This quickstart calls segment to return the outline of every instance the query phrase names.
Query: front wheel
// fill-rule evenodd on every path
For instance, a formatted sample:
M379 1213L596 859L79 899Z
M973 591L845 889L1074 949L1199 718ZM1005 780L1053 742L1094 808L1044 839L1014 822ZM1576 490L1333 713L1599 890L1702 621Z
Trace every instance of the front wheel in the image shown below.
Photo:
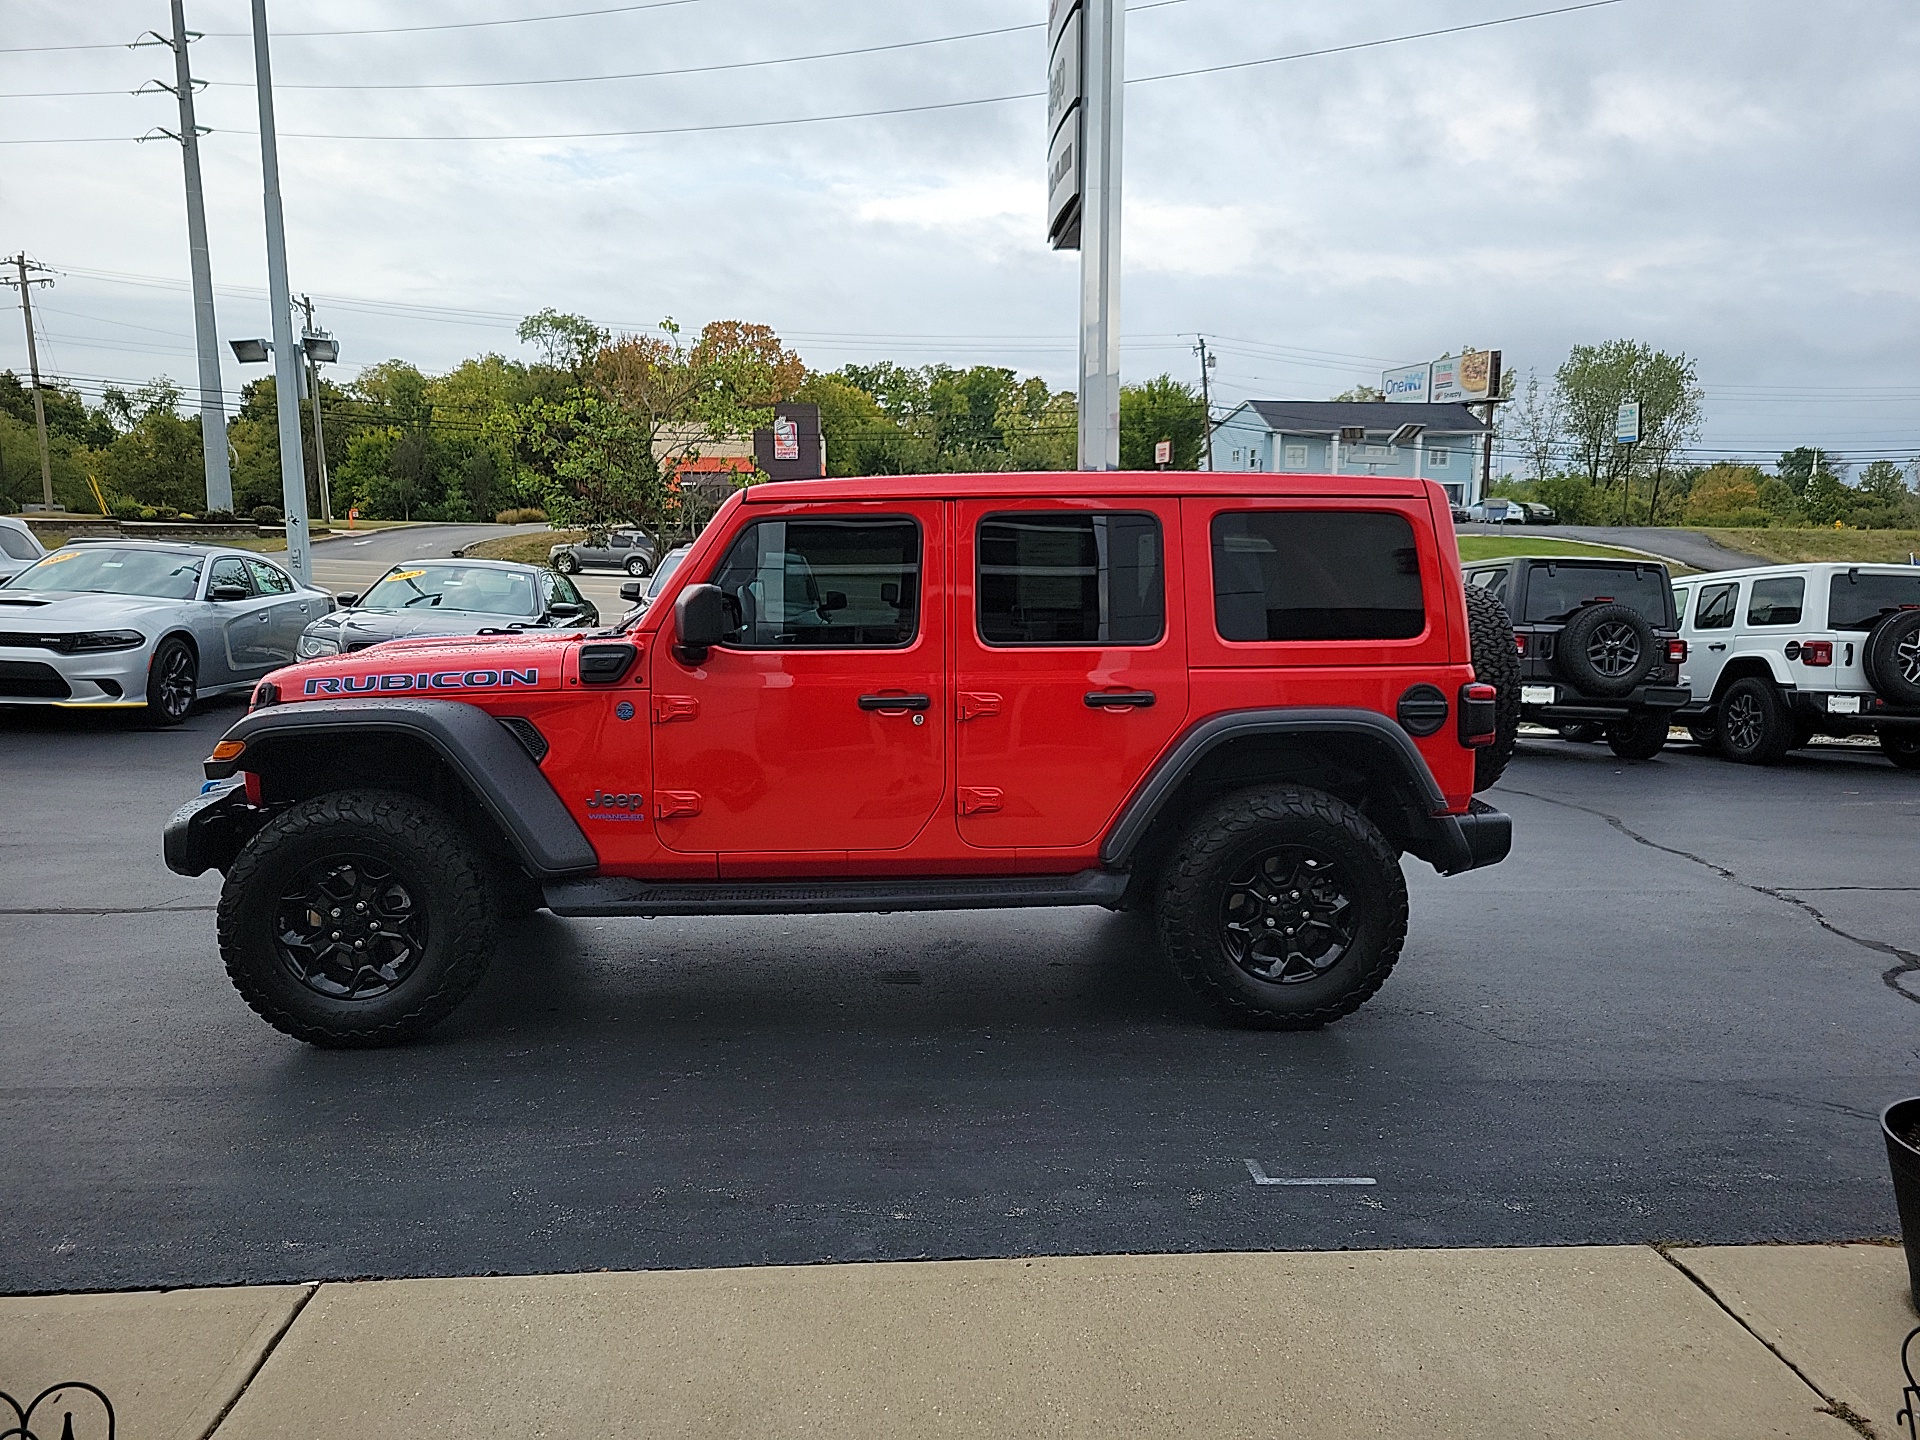
M492 956L496 920L486 863L446 814L408 795L380 792L337 792L298 803L273 818L248 842L228 874L218 909L219 944L228 974L245 1001L274 1027L302 1041L325 1047L374 1047L416 1038L451 1013L479 982Z
M1793 746L1797 735L1787 708L1771 683L1758 677L1747 677L1732 683L1718 705L1718 727L1722 752L1727 758L1743 763L1763 765L1779 762Z
M1920 769L1920 731L1908 731L1895 732L1881 731L1879 740L1883 754L1897 767L1910 770Z
M168 636L157 646L150 662L146 688L145 706L148 720L156 725L171 726L181 723L191 711L197 696L197 658L188 643L178 636Z
M1400 955L1408 923L1407 894L1396 851L1364 815L1333 796L1307 788L1273 786L1233 793L1198 817L1177 844L1160 883L1155 917L1163 948L1177 972L1232 1023L1255 1028L1307 1030L1348 1015L1380 989Z
M1607 722L1604 733L1609 747L1619 758L1639 761L1653 759L1664 747L1668 736L1669 718L1666 712L1642 713Z
M650 572L649 563L641 556L632 556L626 561L625 566L626 573L633 577L639 578L647 576Z
M563 551L554 557L553 566L560 573L570 575L579 573L581 566L579 558L570 551Z

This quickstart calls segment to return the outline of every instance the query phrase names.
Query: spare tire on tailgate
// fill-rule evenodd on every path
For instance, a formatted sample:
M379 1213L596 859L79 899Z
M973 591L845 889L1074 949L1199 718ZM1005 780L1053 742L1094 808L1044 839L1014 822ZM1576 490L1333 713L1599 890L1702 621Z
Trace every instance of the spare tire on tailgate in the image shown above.
M1889 703L1905 706L1920 706L1920 609L1902 609L1879 621L1871 631L1864 646L1863 663L1866 676L1875 690Z
M1475 752L1475 792L1490 788L1501 776L1513 753L1520 716L1520 668L1511 619L1499 598L1483 587L1468 585L1465 590L1471 645L1471 658L1477 681L1494 686L1496 693L1496 742Z
M1659 649L1651 627L1635 609L1621 603L1601 603L1578 611L1557 637L1553 664L1560 675L1586 695L1602 698L1623 698L1646 679L1660 660Z

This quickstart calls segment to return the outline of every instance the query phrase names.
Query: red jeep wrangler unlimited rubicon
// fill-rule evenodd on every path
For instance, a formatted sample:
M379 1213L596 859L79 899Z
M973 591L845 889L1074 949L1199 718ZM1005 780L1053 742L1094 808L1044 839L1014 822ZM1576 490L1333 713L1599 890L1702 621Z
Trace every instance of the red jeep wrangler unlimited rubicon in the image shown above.
M1508 817L1473 799L1504 765L1517 721L1513 632L1495 597L1463 589L1449 507L1437 485L1409 480L1271 475L1059 473L768 483L729 498L655 604L623 628L595 633L397 641L273 673L206 764L212 786L168 824L165 858L181 874L224 871L218 942L233 983L267 1022L313 1044L366 1047L415 1037L453 1011L486 969L499 920L543 906L562 917L864 912L1065 905L1150 908L1173 966L1235 1022L1302 1029L1347 1015L1379 989L1400 954L1409 914L1399 855L1409 851L1448 875L1501 860L1511 845Z

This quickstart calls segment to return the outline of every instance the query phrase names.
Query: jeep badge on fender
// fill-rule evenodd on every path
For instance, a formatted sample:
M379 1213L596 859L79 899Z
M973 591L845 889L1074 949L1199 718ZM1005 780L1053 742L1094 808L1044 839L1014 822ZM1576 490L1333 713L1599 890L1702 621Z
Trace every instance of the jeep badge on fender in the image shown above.
M372 1047L419 1036L457 1007L486 971L502 920L542 907L559 916L749 915L1077 906L1147 912L1171 966L1233 1022L1272 1029L1310 1029L1353 1013L1389 979L1410 923L1403 855L1451 876L1507 856L1509 819L1478 799L1512 754L1523 677L1509 614L1489 587L1463 591L1449 504L1435 483L1398 478L1158 472L865 478L764 484L733 492L648 605L611 631L488 636L482 660L472 641L416 639L279 670L205 764L210 786L166 826L165 857L178 873L224 872L218 946L239 993L272 1026L315 1045ZM1607 688L1665 718L1663 628L1618 605L1581 629Z

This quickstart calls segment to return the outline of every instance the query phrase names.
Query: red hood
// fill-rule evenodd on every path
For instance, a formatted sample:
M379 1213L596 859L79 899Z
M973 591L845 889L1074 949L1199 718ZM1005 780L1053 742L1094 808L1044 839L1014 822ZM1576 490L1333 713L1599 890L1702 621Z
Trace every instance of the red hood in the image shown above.
M572 653L583 638L580 632L410 639L387 642L361 651L299 663L274 671L269 678L283 702L371 695L426 695L448 699L474 699L499 694L558 690L575 663Z

